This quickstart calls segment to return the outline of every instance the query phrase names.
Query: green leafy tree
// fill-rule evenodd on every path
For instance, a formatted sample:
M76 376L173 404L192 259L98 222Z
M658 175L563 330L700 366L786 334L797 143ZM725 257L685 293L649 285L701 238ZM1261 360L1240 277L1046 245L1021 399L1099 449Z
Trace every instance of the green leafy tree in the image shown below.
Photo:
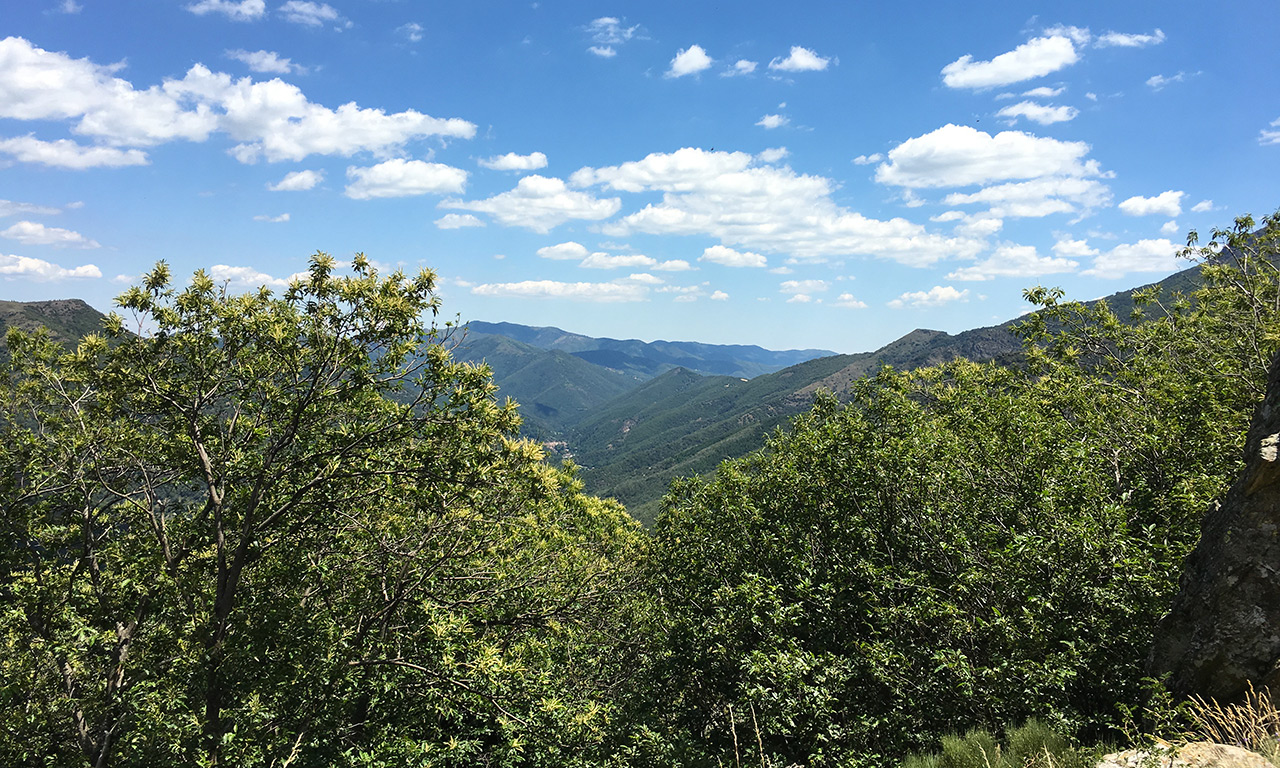
M1175 590L1183 557L1195 540L1200 514L1237 472L1243 436L1280 329L1279 220L1271 216L1260 226L1245 217L1202 250L1204 287L1188 296L1136 295L1132 317L1120 318L1108 306L1062 303L1060 292L1036 289L1027 295L1044 309L1024 324L1028 364L1020 370L959 362L906 374L887 370L854 386L845 405L827 395L756 455L723 465L714 478L673 484L657 527L651 576L666 624L652 650L651 685L659 702L648 728L673 734L669 752L688 764L726 763L753 745L761 761L823 765L890 762L945 735L974 727L1001 728L1034 716L1092 739L1108 735L1144 696L1141 680L1152 631Z
M163 263L118 301L147 332L130 335L119 317L69 351L40 334L11 333L0 426L0 612L0 762L10 765L444 765L568 763L586 758L601 741L609 706L602 692L618 674L610 649L629 564L641 542L621 507L584 496L572 474L545 466L538 446L514 438L519 421L514 404L497 402L487 368L453 362L432 319L438 310L432 274L381 276L359 255L349 276L334 275L334 260L318 253L307 276L282 291L233 295L199 271L185 289L174 288Z

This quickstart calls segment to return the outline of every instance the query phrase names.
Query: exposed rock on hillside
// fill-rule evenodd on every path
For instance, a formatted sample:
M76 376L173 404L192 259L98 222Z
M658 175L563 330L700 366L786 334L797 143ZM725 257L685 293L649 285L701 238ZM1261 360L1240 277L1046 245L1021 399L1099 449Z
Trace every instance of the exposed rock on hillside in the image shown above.
M1096 768L1275 768L1262 756L1239 747L1208 742L1192 742L1167 751L1157 750L1130 750L1106 755Z
M1180 588L1169 614L1161 621L1150 659L1150 670L1157 675L1171 673L1171 688L1178 694L1200 694L1223 702L1242 698L1249 683L1280 691L1280 355L1273 359L1266 394L1253 419L1246 441L1245 469L1224 498L1205 514L1199 543L1186 562Z

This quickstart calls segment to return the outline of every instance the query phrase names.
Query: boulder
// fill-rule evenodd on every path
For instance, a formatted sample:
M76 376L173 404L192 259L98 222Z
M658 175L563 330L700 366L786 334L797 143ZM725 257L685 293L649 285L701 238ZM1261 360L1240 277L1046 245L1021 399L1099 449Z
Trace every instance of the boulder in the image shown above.
M1169 676L1169 687L1175 694L1204 696L1224 703L1241 700L1250 686L1280 691L1280 354L1272 360L1266 393L1255 414L1247 435L1244 471L1220 502L1212 506L1203 517L1200 541L1185 562L1180 588L1167 615L1160 622L1149 660L1149 670L1157 677Z
M1096 768L1276 768L1262 756L1239 747L1208 742L1192 742L1176 747L1158 748L1150 750L1131 750L1105 755Z

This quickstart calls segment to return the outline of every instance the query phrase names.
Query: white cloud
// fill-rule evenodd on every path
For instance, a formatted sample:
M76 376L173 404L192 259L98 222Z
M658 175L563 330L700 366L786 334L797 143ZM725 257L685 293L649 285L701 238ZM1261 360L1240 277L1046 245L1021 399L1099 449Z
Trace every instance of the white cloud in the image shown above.
M231 152L241 162L300 160L311 154L350 156L362 150L388 157L412 140L435 136L471 138L477 126L464 120L435 118L412 110L391 114L348 103L332 109L310 102L298 87L277 79L261 82L213 72L200 63L191 67L181 80L170 79L141 91L115 75L120 66L102 66L38 48L22 38L0 39L0 117L24 120L77 120L71 130L113 146L146 146L177 140L204 141L217 130L240 142ZM146 158L138 152L114 159L116 164L142 164Z
M623 25L621 20L615 17L600 17L590 22L586 28L593 42L609 45L624 44L639 33L639 25L627 27Z
M0 199L0 218L3 218L16 215L56 215L62 212L59 208L44 206L33 204Z
M1003 229L1003 219L987 213L983 215L965 217L963 221L955 227L955 231L959 234L974 238L987 238Z
M875 153L870 155L860 155L852 159L852 162L857 165L870 165L883 161L883 155L879 153Z
M9 154L19 161L75 170L106 167L113 168L148 164L147 154L138 149L123 150L110 147L94 147L84 146L67 139L48 142L30 136L0 139L0 153Z
M1271 145L1280 144L1280 130L1273 130L1261 129L1258 142L1262 145ZM1280 118L1271 122L1270 126L1274 128L1280 128Z
M972 55L966 54L942 69L944 83L949 87L979 89L1006 85L1046 75L1075 63L1079 58L1071 39L1061 34L1032 39L1011 51L999 55L989 61L973 61Z
M1004 131L992 136L969 126L948 124L927 134L907 140L890 151L887 162L877 167L876 180L882 183L913 188L960 186L997 181L1055 176L1079 177L1101 175L1095 160L1082 162L1090 147L1084 142L1061 141L1017 131Z
M976 204L988 205L988 215L1004 218L1036 218L1058 213L1079 213L1083 215L1108 204L1111 199L1110 189L1098 180L1075 177L1050 176L1023 182L1014 182L990 186L973 193L950 193L944 199L945 205L954 206Z
M754 124L769 129L774 129L786 125L790 122L788 117L776 114L767 114Z
M1171 241L1163 239L1144 239L1135 243L1118 245L1107 252L1096 256L1092 267L1080 274L1105 278L1117 278L1132 272L1174 272L1178 267L1177 254L1180 248Z
M646 267L651 267L657 263L655 259L641 254L631 254L613 255L603 252L594 252L587 257L578 265L583 268L606 269Z
M504 226L519 226L544 234L568 220L601 220L614 215L622 207L619 197L599 199L587 193L568 189L564 181L558 178L549 178L534 174L521 178L514 189L486 199L473 201L447 200L440 203L441 207L488 213Z
M1182 213L1181 201L1185 193L1181 191L1168 190L1150 198L1135 196L1125 200L1117 206L1121 212L1131 216L1156 215L1175 217Z
M460 193L464 189L468 175L466 171L447 165L416 160L394 159L369 167L348 167L347 176L350 182L344 192L347 197L357 199L400 197L433 194Z
M784 147L770 148L763 150L757 154L757 158L764 163L771 164L776 163L786 158L791 153Z
M649 285L661 285L666 281L649 273L634 273L625 278L620 278L617 282L627 281L628 282Z
M1063 106L1045 105L1028 101L1024 101L1013 105L1006 106L998 111L996 116L1010 118L1014 122L1019 116L1044 125L1073 120L1078 114L1078 110L1070 106Z
M268 191L306 191L314 188L324 179L324 170L303 170L288 173L282 180L274 184L267 184Z
M339 21L340 15L337 10L325 3L311 2L307 0L289 0L278 8L278 12L288 21L306 26L319 26L327 22Z
M409 22L398 27L396 31L405 37L409 42L414 43L420 42L423 38L424 27L420 23L414 22Z
M58 7L58 12L65 14L72 15L80 13L84 7L74 0L63 0L62 4Z
M1180 226L1176 220L1171 220L1166 222L1161 226L1160 231L1162 234L1169 235L1174 235L1179 232Z
M277 278L250 267L234 266L219 264L211 267L207 273L210 278L217 283L225 283L228 287L248 289L254 289L262 287L285 288L294 280L305 279L310 275L306 272L298 272L286 278Z
M685 260L669 260L661 262L653 266L652 269L659 271L677 272L684 271L690 271L695 268Z
M1199 213L1211 211L1214 209L1213 202L1210 200L1203 200L1192 206L1191 211Z
M969 290L958 290L951 286L936 286L926 291L905 292L895 299L887 303L889 307L897 309L909 307L924 308L935 307L958 301L967 301Z
M1090 246L1086 240L1075 240L1068 237L1060 237L1052 247L1054 253L1063 258L1083 258L1098 256L1098 250Z
M587 49L590 53L602 58L611 58L617 56L617 51L611 46L592 46Z
M65 268L44 260L14 255L0 254L0 276L8 279L23 278L40 282L54 281L71 278L101 278L102 274L98 267L92 264L83 265L70 269Z
M650 287L638 282L620 281L604 283L576 282L572 283L547 280L531 280L522 282L482 284L472 288L470 293L482 296L560 299L595 302L630 302L647 300Z
M725 292L720 290L716 290L709 296L710 300L717 301L724 301L730 298L729 294Z
M1145 83L1154 90L1159 91L1171 84L1185 81L1187 74L1180 70L1177 74L1169 76L1160 75L1158 74L1151 77Z
M782 282L779 287L779 292L787 294L809 294L819 292L824 292L829 289L829 285L826 281L819 279L809 279L807 280L790 280Z
M714 60L708 56L701 46L694 44L688 48L680 50L671 61L670 67L664 76L671 78L676 78L691 74L696 74L711 67Z
M265 13L265 0L242 0L242 2L235 2L231 0L201 0L184 7L189 11L197 15L204 15L210 13L220 13L235 21L249 21L262 17Z
M243 49L226 50L225 55L230 58L244 63L252 71L261 73L284 74L305 72L305 68L296 65L288 58L283 58L276 52L261 50L251 52Z
M1055 88L1044 86L1031 89L1022 93L1022 96L1030 98L1054 98L1065 92L1065 87L1059 87ZM1013 94L1006 95L1012 99Z
M284 213L277 216L263 215L257 215L253 217L254 221L269 223L284 223L290 220L290 213Z
M873 255L912 265L926 265L945 257L977 255L982 243L930 234L921 226L901 218L879 221L838 206L832 198L836 183L820 176L800 175L790 168L755 164L755 156L741 152L712 152L687 147L671 153L652 153L643 159L609 167L579 169L569 179L577 187L597 185L632 193L663 191L663 200L601 227L605 235L623 237L636 233L668 235L700 235L714 237L727 247L752 250L762 253L783 253L801 261L821 261L831 256Z
M486 224L478 218L470 214L463 214L449 213L434 221L435 226L440 229L456 229L474 227L482 227Z
M569 241L555 245L539 248L536 253L539 257L556 260L580 260L586 258L589 252L585 246L573 241Z
M511 152L504 155L481 159L477 161L480 166L494 170L513 171L525 171L541 169L549 165L546 155L541 152L534 152L528 155L521 155Z
M715 245L705 249L703 254L698 261L708 261L730 267L767 267L767 260L765 256L751 252L740 252L721 245Z
M1151 34L1128 34L1111 31L1099 36L1094 44L1098 47L1145 47L1162 43L1166 38L1162 30L1158 28Z
M741 76L752 74L757 68L758 64L754 61L743 59L739 59L732 66L720 74L725 77Z
M992 255L977 264L954 271L946 276L948 280L983 281L999 277L1009 277L1026 278L1049 274L1072 272L1079 265L1076 261L1063 257L1040 256L1034 246L1014 245L1007 244L998 247Z
M793 295L785 301L788 303L809 303L813 301L812 297L806 294L799 293Z
M16 240L26 245L46 245L56 247L98 248L101 244L74 231L55 227L47 227L41 223L26 221L19 221L0 232L0 237Z
M774 58L769 64L769 69L789 72L816 71L826 70L831 60L827 57L821 57L815 51L799 46L792 46L789 55L785 58Z
M841 293L833 304L836 306L857 309L865 309L868 305L863 301L859 300L850 293Z

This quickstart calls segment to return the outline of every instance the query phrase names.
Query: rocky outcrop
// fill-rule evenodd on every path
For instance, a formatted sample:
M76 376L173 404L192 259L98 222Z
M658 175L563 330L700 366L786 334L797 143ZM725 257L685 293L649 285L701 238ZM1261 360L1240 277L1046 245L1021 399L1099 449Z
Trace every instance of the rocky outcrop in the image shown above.
M1179 591L1168 614L1159 625L1149 661L1150 671L1157 676L1170 675L1170 689L1181 695L1197 694L1224 702L1242 699L1249 684L1280 692L1280 355L1273 359L1266 393L1247 434L1244 471L1221 501L1205 513L1199 542L1185 564Z
M1191 742L1176 748L1171 746L1163 749L1143 750L1130 750L1106 755L1096 768L1275 768L1272 764L1262 756L1239 747L1208 742Z

